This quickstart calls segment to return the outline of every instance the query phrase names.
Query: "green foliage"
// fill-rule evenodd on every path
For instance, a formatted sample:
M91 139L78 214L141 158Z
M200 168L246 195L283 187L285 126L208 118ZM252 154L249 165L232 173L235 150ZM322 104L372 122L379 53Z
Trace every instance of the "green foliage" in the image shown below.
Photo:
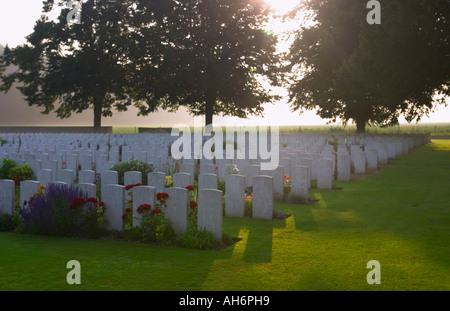
M21 166L17 166L10 169L8 174L10 179L17 179L18 181L22 181L29 180L33 179L33 173L32 169L27 165L29 164L25 164Z
M178 239L181 244L186 247L196 249L208 249L213 248L219 244L216 240L212 233L211 233L204 228L199 231L196 226L189 226L188 230L184 233L179 235Z
M128 171L138 171L142 173L142 182L143 184L147 184L148 178L147 174L153 171L153 170L152 166L147 163L134 159L128 160L130 161L117 163L109 170L117 171L118 173L119 184L124 184L124 173Z
M392 126L398 124L399 117L403 115L408 122L417 120L431 112L436 104L445 104L446 96L441 96L437 100L435 94L450 96L449 79L449 43L448 37L449 7L446 0L429 1L425 0L409 1L393 0L382 4L382 20L380 25L369 25L366 21L368 10L365 2L341 0L331 1L302 1L298 11L301 15L307 11L313 22L310 27L300 28L290 49L288 71L293 73L290 85L290 100L293 109L302 111L317 109L318 115L334 122L340 120L346 125L350 121L356 122L358 132L364 132L366 125Z
M5 158L1 161L3 162L0 165L0 179L9 179L9 171L16 166L14 160Z
M1 136L0 139L0 146L4 146L2 145L7 143L7 140L2 138Z
M160 13L165 18L155 21L154 12L147 10L143 15L142 25L157 24L162 31L156 42L165 42L162 52L166 57L142 63L142 69L138 74L139 88L136 90L141 98L151 98L148 93L153 93L156 84L159 92L168 95L164 104L174 110L181 106L186 107L194 115L206 115L206 124L211 124L213 115L221 114L245 117L250 114L261 115L263 111L262 104L276 100L279 96L274 96L263 87L259 78L264 77L276 85L279 59L275 52L277 38L264 32L264 23L269 19L269 7L259 0L257 4L250 0L236 1L221 0L217 1L177 1L169 0L163 2L165 11ZM154 55L155 45L148 44L140 46L144 55ZM162 68L156 78L153 74L157 68ZM160 59L164 59L163 64L159 64Z
M0 232L8 232L12 231L17 227L19 223L16 218L12 215L6 214L0 216Z

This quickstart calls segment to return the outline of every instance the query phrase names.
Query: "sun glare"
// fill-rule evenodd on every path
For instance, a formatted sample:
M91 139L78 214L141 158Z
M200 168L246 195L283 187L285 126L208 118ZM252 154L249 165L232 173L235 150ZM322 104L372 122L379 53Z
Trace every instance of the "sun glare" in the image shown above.
M268 4L279 13L283 14L288 12L294 8L294 7L300 3L300 0L266 0L264 1Z

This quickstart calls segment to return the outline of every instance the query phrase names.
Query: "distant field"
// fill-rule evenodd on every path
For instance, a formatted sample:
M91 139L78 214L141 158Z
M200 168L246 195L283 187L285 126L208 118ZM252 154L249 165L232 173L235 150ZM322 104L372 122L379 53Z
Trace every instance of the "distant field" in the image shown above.
M412 134L429 133L432 135L450 135L450 123L426 123L422 124L403 124L399 126L385 128L375 127L368 127L366 130L367 133L378 134ZM296 133L300 132L307 133L356 133L356 126L350 125L345 127L343 126L307 126L309 125L303 126L280 126L280 131L283 133ZM139 132L139 127L113 127L113 133L118 134L131 134ZM155 127L148 127L156 130L161 128Z

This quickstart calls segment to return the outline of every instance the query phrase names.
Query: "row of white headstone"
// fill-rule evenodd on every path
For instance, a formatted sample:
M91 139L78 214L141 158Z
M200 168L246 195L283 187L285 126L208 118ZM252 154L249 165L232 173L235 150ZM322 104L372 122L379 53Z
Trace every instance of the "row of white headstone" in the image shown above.
M335 170L337 170L337 180L349 181L352 162L356 173L364 174L367 168L378 168L378 163L386 163L388 159L398 157L425 143L422 137L372 137L360 139L338 136L337 151L329 144L327 135L309 135L303 136L296 134L281 136L282 142L285 147L280 150L280 163L275 170L261 171L258 159L216 159L215 163L210 160L200 160L199 190L198 196L199 212L199 227L205 227L219 237L222 226L222 208L223 192L217 189L217 181L225 181L225 216L236 217L244 217L244 194L247 187L253 187L253 218L272 219L274 198L283 194L284 175L289 175L291 180L291 193L307 199L312 180L316 180L318 189L331 189ZM38 169L38 181L26 181L21 183L21 203L35 193L41 184L58 183L72 184L78 176L79 182L78 187L82 187L89 196L95 196L97 174L102 178L101 198L106 207L105 219L110 229L123 229L122 217L125 206L125 185L142 183L141 172L126 172L124 185L119 185L117 173L96 165L96 170L60 169L56 165L51 168ZM166 173L156 172L148 174L148 184L133 188L135 204L150 204L154 201L155 193L165 191L169 193L167 204L167 212L177 231L186 230L189 195L185 187L193 184L196 168L195 161L187 160L180 164L180 172L173 175L173 187L165 189L164 185ZM13 209L14 182L3 179L0 183L0 213L11 213ZM79 162L70 160L70 155L76 155L76 149L67 148L65 157L51 161L59 163L64 161ZM14 143L3 147L3 155L13 151ZM46 157L61 154L57 153L47 153L48 145L40 154ZM104 146L98 150L97 155L104 155L108 150ZM237 165L239 174L229 174L235 171ZM89 158L86 165L93 159ZM133 136L136 141L139 136Z

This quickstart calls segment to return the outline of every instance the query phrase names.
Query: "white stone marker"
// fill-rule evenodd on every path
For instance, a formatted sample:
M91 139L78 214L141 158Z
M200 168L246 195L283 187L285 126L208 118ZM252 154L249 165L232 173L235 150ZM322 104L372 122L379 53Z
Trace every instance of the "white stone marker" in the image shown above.
M191 174L185 172L181 172L173 175L173 187L179 187L184 188L190 185L194 186L193 185L193 183L192 179Z
M53 175L51 170L49 169L41 169L39 172L39 180L42 185L46 186L52 181L52 177Z
M29 180L27 181L22 181L20 184L20 208L24 207L24 206L24 202L27 201L28 202L31 197L36 193L41 185L41 183L37 181ZM28 205L28 203L25 207L26 209Z
M273 187L273 177L265 175L259 175L254 177L253 184L253 196L252 217L260 219L272 219L273 215L273 202L274 198Z
M273 170L263 170L262 169L261 174L271 176L273 177L274 197L278 199L279 199L283 196L284 190L284 167L280 165L279 165Z
M94 184L96 179L96 175L95 171L91 170L83 170L79 172L78 184L79 183L89 183Z
M231 174L226 177L225 183L225 216L232 217L244 217L245 209L245 190L244 186L246 178L242 175L235 174Z
M138 171L128 171L124 173L124 186L137 184L142 183L142 173Z
M222 241L223 215L222 200L223 192L219 190L211 189L201 189L198 193L198 230L205 229L213 234L216 240Z
M117 171L107 170L102 172L101 173L101 183L102 185L119 184L118 180L119 180Z
M75 185L75 187L79 189L90 198L96 198L96 185L91 183L80 183Z
M7 180L3 179L5 180L0 180L0 215L6 214L10 215L14 215L15 201L15 182L12 180Z
M361 151L357 150L359 151L352 152L351 156L354 166L354 173L357 174L365 174L366 170L366 161L365 152Z
M199 174L198 184L198 188L201 189L217 189L218 185L218 179L216 174L208 173L203 173Z
M105 205L105 214L104 212L105 228L108 230L116 230L123 231L124 227L124 223L122 217L124 213L125 199L125 187L120 185L102 185L101 196L101 201L103 201Z
M190 180L188 185L193 185L194 182L195 168L196 167L195 164L185 163L181 163L180 165L180 169L179 173L186 173L190 174Z
M320 165L318 166L317 179L317 188L320 189L327 189L331 190L332 188L333 174L333 161L328 159L321 159L320 161Z
M216 167L214 164L200 164L200 174L208 173L213 174L217 174Z
M350 181L351 171L351 160L350 155L343 153L339 153L337 156L337 180L340 181Z
M58 174L58 178L57 181L64 182L69 185L72 185L74 181L75 177L75 172L71 170L65 169L61 170L60 170Z
M246 176L245 177L245 188L249 187L253 187L253 180L254 176L260 175L260 165L252 164L248 167L248 172Z
M150 172L152 173L148 173L148 186L155 187L156 189L156 193L160 193L165 191L165 177L166 177L165 173L161 172Z
M133 220L133 226L139 226L141 222L142 215L137 212L137 210L141 205L145 204L149 204L151 206L151 210L155 208L156 188L148 186L137 186L132 189L133 193L133 206L132 210Z
M378 167L378 154L376 150L377 149L367 149L366 152L367 168L370 169L377 169Z
M188 220L189 198L189 192L187 189L178 187L171 187L166 189L166 193L168 194L168 198L166 199L166 203L165 216L171 220L173 228L176 232L181 233L186 232L188 228Z
M299 197L304 199L308 199L309 197L308 191L309 187L308 188L309 178L309 167L307 166L295 166L292 168L291 177L291 194L294 196Z

